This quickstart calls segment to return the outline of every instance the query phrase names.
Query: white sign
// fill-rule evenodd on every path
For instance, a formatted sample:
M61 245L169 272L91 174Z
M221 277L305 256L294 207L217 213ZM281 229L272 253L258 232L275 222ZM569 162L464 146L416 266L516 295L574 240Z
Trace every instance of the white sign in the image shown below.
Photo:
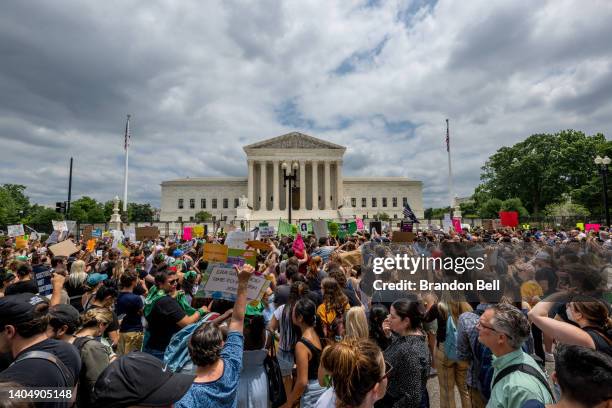
M224 243L228 248L241 249L246 249L245 241L251 240L251 233L248 231L235 230L228 233Z
M313 226L313 231L315 235L317 238L326 237L328 236L328 230L327 221L325 220L316 220L312 222Z
M238 287L238 277L234 265L226 263L210 263L200 285L200 290L196 293L196 297L203 297L216 299L220 298L235 301ZM262 276L251 275L248 282L247 293L247 301L260 300L270 282Z
M134 226L124 227L124 233L126 238L129 238L130 242L135 242L136 240L136 233L135 228Z
M451 218L450 213L445 213L444 215L443 224L443 228L444 232L448 233L452 228L452 222Z
M25 235L24 228L22 224L17 224L19 225L11 225L7 226L8 231L8 236L10 237L14 237L21 236Z
M68 231L68 227L66 221L60 221L52 220L53 230L61 232Z
M276 234L275 230L273 226L263 226L259 227L259 234L260 238L273 238Z

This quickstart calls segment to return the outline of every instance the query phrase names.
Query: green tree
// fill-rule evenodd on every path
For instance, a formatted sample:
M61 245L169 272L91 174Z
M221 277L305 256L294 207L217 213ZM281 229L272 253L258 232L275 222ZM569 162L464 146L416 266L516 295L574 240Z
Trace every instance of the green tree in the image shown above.
M524 217L529 215L529 213L523 205L520 198L510 198L502 202L501 211L514 211L518 212L519 216Z
M549 216L555 216L559 217L580 216L587 217L590 215L590 211L582 205L574 203L570 201L566 201L559 203L549 204L545 209L545 214Z
M153 222L154 210L150 204L128 203L128 216L129 222ZM112 213L112 205L111 207L111 215Z
M424 214L424 218L429 220L434 219L440 219L444 218L444 214L452 212L450 207L446 207L444 208L429 208L425 210Z
M205 222L211 219L212 218L212 214L206 211L200 211L196 213L194 218L196 222Z
M479 209L479 214L481 218L488 219L497 219L499 215L498 214L501 209L503 204L502 200L496 198L492 198L483 203L483 204Z
M0 187L0 225L4 230L8 224L9 225L19 223L21 219L27 216L31 206L30 205L28 197L24 193L26 187L22 185L12 184L5 184Z
M463 218L477 218L478 216L478 208L475 202L473 201L468 201L470 202L461 203L459 207Z
M57 213L54 209L41 206L36 204L31 207L27 217L23 220L25 224L39 232L51 233L52 227L52 220L63 220L63 214Z
M490 157L482 168L481 185L477 187L474 196L481 209L487 199L494 198L505 200L512 198L520 198L526 209L533 214L540 214L547 205L559 201L562 195L580 189L591 181L597 173L593 159L597 154L604 154L608 151L612 151L612 142L607 142L603 133L587 137L582 131L567 130L552 134L535 134L511 147L503 147Z
M105 222L104 206L92 198L85 196L71 203L70 212L68 216L69 219L82 223L100 223Z
M379 212L381 213L376 213L374 216L374 218L382 221L389 221L390 217L389 214L388 214L384 212Z

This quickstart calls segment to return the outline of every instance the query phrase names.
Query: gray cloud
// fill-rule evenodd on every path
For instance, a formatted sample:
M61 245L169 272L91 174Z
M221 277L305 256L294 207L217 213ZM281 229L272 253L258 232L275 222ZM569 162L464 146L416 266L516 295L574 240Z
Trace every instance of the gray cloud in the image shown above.
M295 130L347 146L345 176L399 175L423 181L425 206L443 206L448 202L444 119L450 118L455 192L461 196L470 194L479 181L480 169L487 157L503 145L510 145L534 133L571 128L608 134L612 125L612 3L604 1L577 4L563 1L527 2L375 1L281 2L277 1L204 3L193 1L154 3L139 1L90 3L62 0L51 2L2 2L0 15L0 183L25 183L32 200L46 205L66 197L69 157L75 157L74 196L87 195L105 201L122 192L123 166L123 130L126 113L133 114L130 159L130 199L159 205L161 180L192 176L246 176L244 145Z

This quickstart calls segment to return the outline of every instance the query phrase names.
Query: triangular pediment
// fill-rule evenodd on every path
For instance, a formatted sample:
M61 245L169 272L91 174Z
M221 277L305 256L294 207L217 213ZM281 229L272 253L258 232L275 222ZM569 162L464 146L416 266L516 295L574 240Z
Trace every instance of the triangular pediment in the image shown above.
M332 143L298 132L293 132L286 134L259 142L244 147L245 151L247 149L340 149L344 150L345 147Z

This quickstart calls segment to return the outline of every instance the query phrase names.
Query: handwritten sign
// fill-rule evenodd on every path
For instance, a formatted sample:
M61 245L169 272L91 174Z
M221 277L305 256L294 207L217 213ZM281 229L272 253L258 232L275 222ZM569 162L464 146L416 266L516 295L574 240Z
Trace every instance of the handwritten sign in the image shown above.
M210 262L223 262L223 263L227 262L228 254L228 248L226 245L207 243L205 243L203 247L203 260Z
M60 221L52 220L53 230L61 232L68 231L68 227L66 221Z
M260 238L273 238L276 234L275 228L272 226L265 225L267 226L260 226L259 229L259 234Z
M218 299L224 299L232 301L236 300L238 285L238 276L233 264L225 263L210 263L206 271L203 275L201 285L195 296L200 297ZM262 297L270 282L262 276L252 275L248 281L247 290L247 301L261 300Z
M225 241L225 245L229 248L246 249L246 245L245 242L251 239L251 234L247 231L236 230L228 233L227 237Z
M8 236L10 237L14 237L21 236L25 235L24 228L22 224L18 224L16 225L8 225L7 227L8 231Z

